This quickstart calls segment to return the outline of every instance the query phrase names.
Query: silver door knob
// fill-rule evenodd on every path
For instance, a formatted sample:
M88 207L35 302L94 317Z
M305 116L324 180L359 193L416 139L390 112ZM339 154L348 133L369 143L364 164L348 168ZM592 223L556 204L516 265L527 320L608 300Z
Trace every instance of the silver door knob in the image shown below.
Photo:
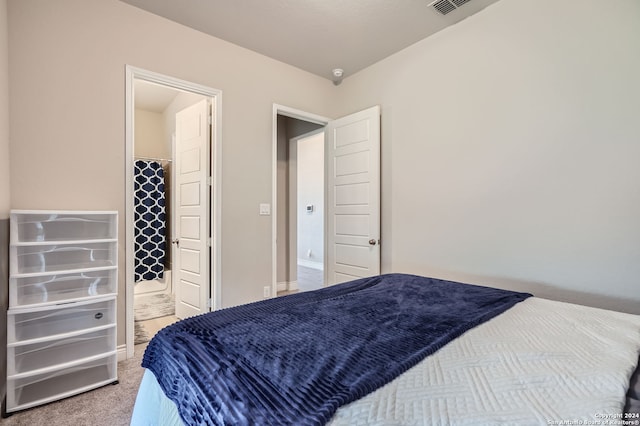
M376 240L374 239L370 239L369 242L370 245L375 246L376 244Z
M173 242L172 243L177 245L178 247L179 245L179 239L175 239L171 241Z

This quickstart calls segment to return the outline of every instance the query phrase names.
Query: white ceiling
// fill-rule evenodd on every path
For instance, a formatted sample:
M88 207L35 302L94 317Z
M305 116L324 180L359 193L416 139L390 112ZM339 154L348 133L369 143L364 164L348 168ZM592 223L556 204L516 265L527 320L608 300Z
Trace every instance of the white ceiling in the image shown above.
M167 108L180 92L176 89L140 80L134 80L134 90L135 96L134 98L135 108L158 113L162 113Z
M434 0L158 0L121 0L127 3L206 33L329 79L333 68L343 68L346 77L422 39L479 11L498 0L472 0L446 15L441 15L428 5ZM465 0L450 0L457 3Z

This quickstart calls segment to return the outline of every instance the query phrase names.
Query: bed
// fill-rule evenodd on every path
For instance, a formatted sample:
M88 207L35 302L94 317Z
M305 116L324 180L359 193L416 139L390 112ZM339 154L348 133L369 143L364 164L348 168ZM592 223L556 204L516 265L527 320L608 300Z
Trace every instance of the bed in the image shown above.
M160 331L148 345L143 361L144 372L131 420L131 425L234 424L280 425L285 424L331 425L568 424L639 424L640 388L637 369L640 350L640 316L547 300L527 294L404 274L388 274L345 283L312 292L300 293L209 313L180 321Z

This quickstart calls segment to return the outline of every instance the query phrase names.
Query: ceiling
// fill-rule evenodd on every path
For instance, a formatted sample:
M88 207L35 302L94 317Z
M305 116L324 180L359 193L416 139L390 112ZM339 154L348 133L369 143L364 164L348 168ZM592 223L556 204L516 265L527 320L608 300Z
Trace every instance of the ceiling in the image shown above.
M176 89L161 85L137 79L134 82L134 91L135 95L134 100L135 104L135 108L157 113L163 113L180 92Z
M429 6L434 0L178 0L121 0L124 2L211 35L331 80L333 68L342 68L346 77L479 11L498 0L443 0L462 5L444 16Z

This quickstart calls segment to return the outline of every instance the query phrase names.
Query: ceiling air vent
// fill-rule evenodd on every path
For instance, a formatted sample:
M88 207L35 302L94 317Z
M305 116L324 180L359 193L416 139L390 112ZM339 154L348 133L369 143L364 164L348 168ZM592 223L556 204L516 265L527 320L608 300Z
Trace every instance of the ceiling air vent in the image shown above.
M459 7L470 1L471 0L437 0L428 5L434 8L439 14L445 15L453 11Z

